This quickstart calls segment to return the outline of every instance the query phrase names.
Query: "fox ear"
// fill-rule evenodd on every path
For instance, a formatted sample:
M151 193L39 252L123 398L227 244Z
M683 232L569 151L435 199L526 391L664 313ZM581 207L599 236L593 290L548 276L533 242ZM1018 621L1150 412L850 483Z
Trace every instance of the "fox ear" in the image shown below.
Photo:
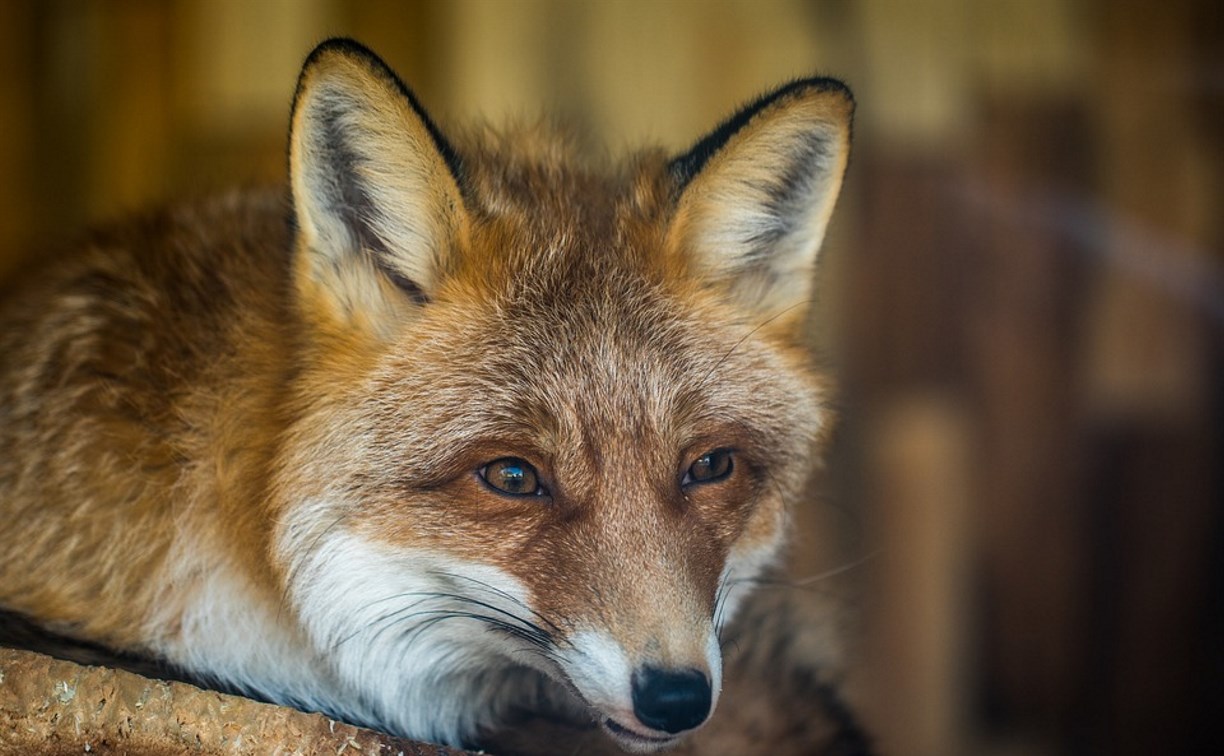
M299 289L311 293L309 307L328 309L341 320L362 320L378 329L430 299L455 247L465 242L467 222L458 184L458 158L413 95L375 54L351 40L333 39L320 44L305 61L294 99L290 140L290 173L298 237L297 277Z
M834 79L798 80L764 96L741 110L669 165L679 189L677 211L669 231L668 246L675 254L688 255L708 282L727 289L736 305L764 316L802 315L811 292L815 263L841 184L849 153L853 100L848 88Z

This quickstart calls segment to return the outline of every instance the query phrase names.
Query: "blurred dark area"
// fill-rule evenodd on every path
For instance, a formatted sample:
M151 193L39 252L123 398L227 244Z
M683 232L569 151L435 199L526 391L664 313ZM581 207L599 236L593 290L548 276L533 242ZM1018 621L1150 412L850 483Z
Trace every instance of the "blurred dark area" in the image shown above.
M867 616L849 692L887 754L1224 754L1224 200L1224 5L1214 1L1000 0L514 1L175 0L167 2L12 1L0 6L0 276L69 242L88 226L148 206L246 184L284 182L288 110L298 66L316 41L339 34L357 37L384 56L444 124L554 113L573 123L583 143L615 155L647 141L681 150L750 96L789 78L817 72L845 78L858 100L854 156L826 249L813 337L839 376L842 419L818 500L801 511L797 564L812 574L850 563Z

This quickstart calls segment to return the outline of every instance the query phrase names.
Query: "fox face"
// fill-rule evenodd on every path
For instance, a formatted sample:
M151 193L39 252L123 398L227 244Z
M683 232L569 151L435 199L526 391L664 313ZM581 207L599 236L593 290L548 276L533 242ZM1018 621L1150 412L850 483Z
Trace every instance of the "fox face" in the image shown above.
M852 102L847 89L830 79L799 80L753 102L678 158L646 151L618 170L598 170L573 159L563 145L537 131L445 137L402 83L373 54L351 42L333 40L310 55L299 83L292 120L291 179L297 233L292 282L300 354L289 400L294 409L274 476L270 554L282 592L309 643L360 707L348 713L414 736L461 743L530 696L566 696L628 750L647 751L668 745L709 718L722 687L719 633L784 543L788 508L809 473L814 447L828 425L824 385L803 347L802 329L816 258L846 165Z

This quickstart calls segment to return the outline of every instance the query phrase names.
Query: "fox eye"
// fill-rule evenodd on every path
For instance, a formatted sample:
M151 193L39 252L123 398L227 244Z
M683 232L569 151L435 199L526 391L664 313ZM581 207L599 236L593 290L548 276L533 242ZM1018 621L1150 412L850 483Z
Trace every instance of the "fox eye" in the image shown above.
M544 491L540 485L538 473L532 465L523 459L514 457L504 457L488 463L477 472L484 482L497 492L511 496L525 496L542 495Z
M706 453L699 457L690 465L681 483L682 487L694 483L706 483L719 481L729 476L733 468L732 451L727 449L718 449Z

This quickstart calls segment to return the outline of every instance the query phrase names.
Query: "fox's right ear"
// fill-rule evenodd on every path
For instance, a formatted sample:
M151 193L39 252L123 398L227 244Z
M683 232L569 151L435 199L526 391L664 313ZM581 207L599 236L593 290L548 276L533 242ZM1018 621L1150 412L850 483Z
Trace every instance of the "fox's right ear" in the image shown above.
M376 55L352 40L334 39L320 44L307 58L298 82L291 119L290 168L293 201L299 237L295 273L299 290L313 314L382 334L415 307L429 300L456 247L466 243L467 221L458 183L458 158L409 90Z

